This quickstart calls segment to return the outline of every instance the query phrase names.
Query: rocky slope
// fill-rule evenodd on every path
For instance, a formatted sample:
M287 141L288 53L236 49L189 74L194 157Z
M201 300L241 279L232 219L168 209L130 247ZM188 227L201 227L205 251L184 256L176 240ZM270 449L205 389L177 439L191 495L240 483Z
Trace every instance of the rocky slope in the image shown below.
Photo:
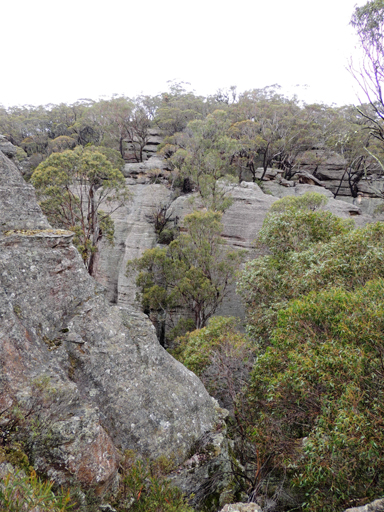
M121 451L130 449L144 456L155 457L161 455L172 456L179 464L188 456L192 445L217 422L217 408L197 377L175 360L159 345L152 326L145 316L131 307L111 306L104 296L104 288L93 280L86 272L79 254L72 244L72 233L51 229L36 203L33 188L24 182L12 161L0 151L0 421L4 425L16 404L25 415L37 406L40 427L36 431L27 433L34 466L59 482L75 480L102 492L115 478Z

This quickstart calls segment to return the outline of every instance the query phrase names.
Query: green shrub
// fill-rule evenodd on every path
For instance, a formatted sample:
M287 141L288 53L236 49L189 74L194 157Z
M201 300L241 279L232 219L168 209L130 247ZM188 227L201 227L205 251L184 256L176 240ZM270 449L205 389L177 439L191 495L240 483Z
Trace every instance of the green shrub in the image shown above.
M320 209L327 204L328 198L322 194L314 192L308 192L300 196L287 196L280 199L273 204L270 209L270 212L281 213L294 209L297 210L309 210L314 211Z
M310 294L279 312L277 328L273 332L270 347L258 357L252 376L249 398L255 412L252 433L264 460L289 475L292 482L305 491L307 498L302 508L308 511L329 512L343 509L354 504L377 497L382 491L384 484L384 431L383 427L384 407L384 374L382 360L384 349L384 279L379 279L353 291L347 291L339 288Z
M250 329L255 339L261 341L266 339L276 324L277 311L285 307L288 301L313 291L318 291L331 286L339 286L349 290L365 284L368 280L384 276L384 224L379 222L335 236L326 243L313 244L305 251L287 253L285 257L267 256L252 261L246 264L238 282L238 290L246 305Z
M63 494L62 492L55 494L52 489L53 482L40 479L33 470L28 477L24 472L20 471L15 473L9 472L0 484L0 510L6 512L21 512L33 510L37 507L40 512L64 512L71 509L69 493Z
M134 453L127 451L121 464L121 478L118 492L111 502L114 508L119 512L193 512L192 508L186 504L185 500L180 490L172 485L165 477L165 473L170 471L170 461L162 458L152 462L136 459Z
M354 221L341 219L330 212L321 210L317 211L294 207L290 207L282 211L270 211L264 221L263 226L259 233L258 239L258 243L266 246L273 255L277 257L282 257L292 251L298 252L308 249L311 244L330 241L334 237L344 234L352 230L354 226Z

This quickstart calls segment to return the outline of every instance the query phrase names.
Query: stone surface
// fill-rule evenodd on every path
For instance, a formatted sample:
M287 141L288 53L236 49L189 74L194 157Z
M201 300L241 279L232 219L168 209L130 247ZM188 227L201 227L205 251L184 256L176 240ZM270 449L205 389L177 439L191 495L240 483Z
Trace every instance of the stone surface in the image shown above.
M155 154L159 145L163 141L163 137L160 132L158 128L149 128L147 134L146 144L143 148L142 153L142 158L144 162ZM129 160L131 159L135 160L135 155L137 155L140 149L140 145L135 135L133 138L129 138L125 139L126 149L125 158Z
M257 504L253 503L236 503L234 504L230 504L226 505L222 508L220 512L262 512L262 509Z
M373 502L361 507L355 507L346 509L344 512L384 512L384 499L378 499Z
M7 406L17 403L28 405L34 398L33 383L43 376L49 384L48 390L59 398L43 414L45 427L31 445L36 467L47 473L59 483L73 479L102 492L115 477L121 450L130 449L145 457L172 456L181 464L195 442L215 425L217 417L215 405L198 378L170 356L158 343L153 326L143 314L135 309L111 306L105 298L104 289L87 274L79 254L71 243L72 233L51 231L34 200L33 189L21 179L15 166L0 151L0 187L8 187L8 203L0 202L0 216L7 221L0 234L0 366L1 403ZM18 210L20 196L25 198L27 224ZM34 231L9 232L20 228Z
M0 226L0 234L11 229L30 229L34 228L43 229L50 227L42 213L36 202L35 192L32 186L27 184L17 170L14 163L0 150L0 207L1 211Z
M140 257L146 249L153 248L156 244L156 238L153 225L149 220L158 206L169 202L171 197L171 191L163 185L159 184L146 185L138 184L129 188L133 196L132 202L126 208L117 210L113 215L115 226L115 242L114 247L104 243L101 247L96 279L107 287L109 300L123 306L136 304L136 296L135 275L126 276L126 267L127 261Z
M220 419L214 432L205 433L193 447L193 455L178 468L169 475L170 481L179 488L189 499L190 504L198 510L217 510L234 489L233 471L236 466L240 474L243 469L232 454L233 450L233 442L228 440L226 436L226 426L224 421L228 413L225 409L221 409L217 406Z
M12 158L16 155L17 151L17 148L12 144L2 135L0 135L0 151L2 151L4 155L8 157L8 158Z
M142 256L143 251L156 245L156 239L153 226L147 218L157 205L171 202L171 190L164 185L151 185L139 184L129 187L135 197L127 210L118 210L114 215L116 238L115 247L103 245L100 252L99 267L97 279L107 287L109 299L120 305L134 305L136 296L135 275L126 276L126 261ZM373 219L368 215L362 215L359 207L348 202L334 199L330 191L322 187L294 182L294 187L287 187L275 181L263 182L264 193L256 183L244 182L227 190L233 197L233 203L223 216L223 237L230 247L249 250L247 259L252 259L261 254L260 249L256 250L254 242L263 223L264 219L272 204L279 198L289 195L301 195L307 192L317 192L328 196L328 203L324 208L343 218L353 218L357 226L362 226ZM171 203L173 217L180 225L183 218L195 208L203 208L196 193L180 196ZM233 315L243 318L245 312L233 288L226 299L217 311L217 315Z

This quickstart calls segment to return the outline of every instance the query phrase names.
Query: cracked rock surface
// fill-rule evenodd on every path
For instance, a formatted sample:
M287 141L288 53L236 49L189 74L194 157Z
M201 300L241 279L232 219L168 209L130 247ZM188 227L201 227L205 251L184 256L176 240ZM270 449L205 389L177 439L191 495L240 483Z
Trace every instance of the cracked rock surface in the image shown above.
M101 492L115 479L121 451L130 449L144 456L154 458L160 455L172 456L181 464L197 439L212 428L216 420L214 403L198 378L168 354L158 342L152 325L145 315L131 307L110 306L104 295L104 288L87 274L79 254L72 244L72 233L51 230L36 201L33 188L24 182L13 162L0 151L0 410L5 411L21 403L26 411L36 399L36 383L43 378L47 384L40 400L48 405L41 412L41 429L31 442L31 449L36 467L60 483L76 480Z

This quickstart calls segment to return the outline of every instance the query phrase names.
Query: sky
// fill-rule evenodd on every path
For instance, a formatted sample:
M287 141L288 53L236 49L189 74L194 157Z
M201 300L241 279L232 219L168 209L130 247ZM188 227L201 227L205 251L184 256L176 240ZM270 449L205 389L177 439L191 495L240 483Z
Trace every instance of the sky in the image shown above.
M278 84L286 95L296 94L304 102L322 102L326 104L358 104L358 88L347 68L351 55L357 63L356 37L349 23L355 5L364 5L366 0L197 0L189 3L178 0L109 0L103 3L92 0L67 0L63 2L48 0L9 0L2 5L2 27L0 33L0 104L6 106L72 103L82 98L98 99L116 94L131 97L141 94L155 95L168 89L168 80L190 83L187 88L205 96L236 84L238 92Z

